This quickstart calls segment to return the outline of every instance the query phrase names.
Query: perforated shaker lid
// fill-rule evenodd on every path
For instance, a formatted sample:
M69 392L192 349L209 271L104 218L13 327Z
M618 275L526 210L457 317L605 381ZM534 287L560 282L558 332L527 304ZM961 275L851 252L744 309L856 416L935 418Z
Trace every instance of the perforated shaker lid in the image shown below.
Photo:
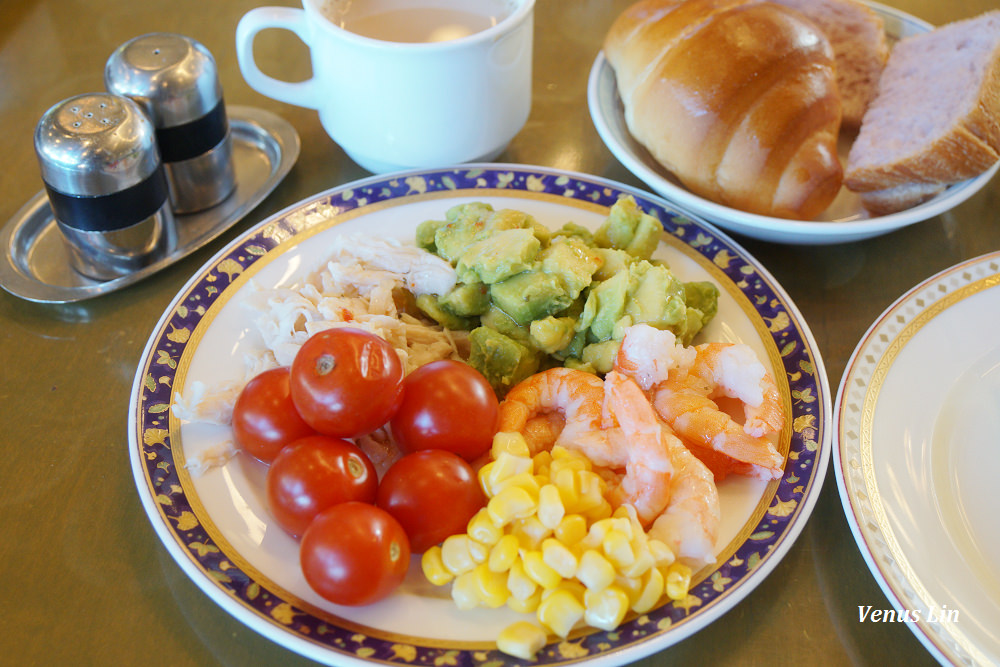
M157 128L170 128L197 120L215 109L222 99L222 91L214 58L202 44L186 36L169 33L150 33L129 40L115 50L106 63L104 75L106 88L111 92L132 98L144 108Z
M43 180L50 187L65 194L79 196L97 196L115 193L145 180L159 168L160 160L152 124L142 110L130 99L108 93L88 93L69 98L55 105L45 112L36 127L34 141Z

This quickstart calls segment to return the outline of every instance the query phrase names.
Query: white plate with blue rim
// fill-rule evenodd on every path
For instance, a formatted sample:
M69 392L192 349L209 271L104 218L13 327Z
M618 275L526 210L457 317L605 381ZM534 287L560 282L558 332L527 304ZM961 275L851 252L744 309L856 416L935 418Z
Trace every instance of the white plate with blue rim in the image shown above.
M715 563L696 574L688 597L678 602L665 601L646 614L629 616L616 632L577 630L565 639L554 638L537 656L536 664L618 665L663 650L713 622L751 593L791 548L816 504L830 456L831 399L819 350L798 310L769 273L740 247L711 226L683 214L662 199L605 179L538 167L484 164L372 177L320 193L269 218L232 241L197 271L169 305L150 337L137 369L128 414L132 468L143 507L169 554L204 593L248 627L295 652L326 664L513 664L519 662L495 649L498 631L520 616L506 609L457 610L446 587L436 588L424 581L417 559L401 587L390 597L367 607L338 607L317 596L306 583L297 564L298 545L270 517L263 495L264 466L239 454L199 475L187 467L231 438L228 427L181 421L168 410L176 395L199 381L211 386L244 377L242 353L263 345L243 304L252 282L261 287L292 286L324 261L329 239L341 233L366 232L413 242L417 223L440 218L455 204L474 200L525 211L552 229L570 221L596 229L620 195L629 195L662 222L665 230L657 253L682 280L711 280L720 287L719 311L699 339L748 343L776 377L789 415L777 445L787 459L783 478L768 483L731 476L719 484L723 516Z
M882 235L945 213L966 200L988 184L1000 167L1000 161L978 177L952 185L939 195L915 207L889 215L871 216L862 206L857 196L844 188L818 220L792 220L749 213L710 201L691 192L651 156L648 150L633 138L627 127L622 103L618 95L615 74L602 51L595 60L588 80L588 103L592 119L601 138L612 153L626 168L658 194L683 209L729 231L764 241L800 245L824 245L857 241ZM865 2L883 19L886 33L890 41L930 31L931 24L896 9L873 2ZM849 137L842 137L840 152L844 161L850 146Z

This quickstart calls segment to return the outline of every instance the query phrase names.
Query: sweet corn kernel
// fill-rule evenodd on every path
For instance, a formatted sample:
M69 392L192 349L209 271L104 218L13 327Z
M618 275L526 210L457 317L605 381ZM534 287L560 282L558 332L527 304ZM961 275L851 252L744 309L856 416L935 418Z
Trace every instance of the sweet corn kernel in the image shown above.
M605 555L615 568L621 572L626 568L634 563L635 558L629 538L624 534L612 527L605 536L603 543L603 550Z
M565 511L559 490L554 484L549 483L541 486L539 490L539 503L537 515L541 523L551 530L555 530L565 515Z
M579 484L579 499L576 511L583 513L600 505L605 502L604 493L606 486L600 476L593 472L588 470L581 470L576 472L576 476Z
M551 535L552 531L548 528L535 516L530 516L523 519L519 519L511 523L510 528L510 533L517 537L522 548L534 550L540 548L542 541Z
M551 451L543 450L532 457L534 470L536 474L543 475L548 478L551 478L550 466L552 461Z
M513 599L523 601L540 592L540 587L534 580L530 578L524 568L522 559L517 559L512 564L507 573L507 586L512 598L508 600L508 607Z
M660 570L653 568L648 571L641 579L642 584L640 588L638 597L633 601L631 606L632 610L638 613L644 613L652 609L663 595L664 591L664 578Z
M505 489L490 499L487 504L487 510L491 519L499 526L504 526L516 519L525 518L533 515L537 507L537 501L524 489L516 486L512 486Z
M504 534L500 526L496 526L485 507L477 512L468 523L466 531L467 535L477 542L486 546L492 546L496 544Z
M530 496L537 501L540 489L540 485L534 474L528 471L522 471L504 478L496 480L493 484L491 491L494 496L499 494L509 487L519 487L527 491Z
M513 611L519 613L527 613L532 614L536 613L542 598L542 589L536 586L535 592L524 599L517 598L512 594L507 601L507 607Z
M553 530L554 536L568 546L572 546L577 544L583 540L587 533L587 521L582 515L576 514L572 514L564 516L557 527Z
M573 577L577 570L578 562L578 558L570 549L554 538L547 538L542 542L541 549L544 563L556 571L559 575L565 579L569 579Z
M577 600L582 601L587 590L585 586L575 579L563 579L554 589L541 590L541 599L543 600L559 591L568 591L572 593Z
M538 550L529 550L522 553L522 562L526 573L528 577L544 588L548 589L556 587L560 582L562 578L556 571L544 562L542 552Z
M521 433L515 432L499 432L494 435L491 447L491 459L497 459L501 453L506 453L524 457L530 457L530 450L524 437Z
M441 555L444 566L453 574L457 576L473 569L480 563L485 561L488 556L488 548L464 534L448 536L441 545Z
M638 539L634 538L631 542L630 548L634 556L633 562L627 566L623 566L621 570L622 574L629 577L640 577L655 566L655 562L653 556L647 546L644 536L640 533Z
M489 569L495 572L505 572L509 570L518 557L520 544L518 538L512 534L505 534L495 543L491 549L487 562Z
M543 629L536 625L527 621L518 621L501 630L497 638L497 648L504 653L528 661L533 660L538 651L546 645L547 635Z
M666 567L674 563L675 559L675 555L670 547L660 540L650 538L647 542L647 547L653 557L655 566L658 567Z
M599 503L583 511L582 514L587 519L591 521L596 521L611 517L613 509L609 502L602 498Z
M439 586L447 584L454 579L454 574L446 568L442 559L442 551L440 545L434 545L425 551L421 557L421 567L424 575L430 583Z
M536 613L538 619L542 625L561 637L566 638L575 624L583 618L585 611L584 605L573 593L565 589L561 589L543 598L539 605Z
M562 503L566 512L578 512L577 508L580 500L580 491L579 482L576 471L569 469L551 471L550 478L557 488L559 492Z
M612 526L611 520L605 518L591 523L586 536L582 541L582 546L586 548L602 548L605 537Z
M477 566L473 571L474 579L481 605L490 608L499 608L505 604L510 594L507 585L507 578L506 573L494 572L484 563Z
M482 466L477 474L481 488L488 497L496 495L499 491L498 484L509 478L522 473L532 474L532 462L530 458L522 457L507 453L501 453L498 457Z
M690 580L692 575L692 571L690 567L684 564L678 562L674 562L668 567L665 579L665 587L667 595L673 600L682 600L687 596L690 586Z
M469 610L478 607L480 603L480 597L478 593L478 586L474 572L470 570L456 577L451 586L451 596L458 609L463 610Z
M630 606L629 597L623 590L615 586L609 586L598 590L589 590L585 593L584 600L585 610L584 619L587 625L600 629L610 631L615 629L620 625Z
M614 565L601 553L593 548L582 552L575 577L590 590L597 591L606 588L615 581L616 574Z

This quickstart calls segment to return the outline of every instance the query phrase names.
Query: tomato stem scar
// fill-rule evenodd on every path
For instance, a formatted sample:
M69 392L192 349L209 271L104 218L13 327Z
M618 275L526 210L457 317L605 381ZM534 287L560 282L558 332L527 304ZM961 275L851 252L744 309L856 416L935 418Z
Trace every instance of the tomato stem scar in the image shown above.
M323 376L331 372L336 366L336 361L333 355L329 354L323 354L316 358L315 369L318 375Z

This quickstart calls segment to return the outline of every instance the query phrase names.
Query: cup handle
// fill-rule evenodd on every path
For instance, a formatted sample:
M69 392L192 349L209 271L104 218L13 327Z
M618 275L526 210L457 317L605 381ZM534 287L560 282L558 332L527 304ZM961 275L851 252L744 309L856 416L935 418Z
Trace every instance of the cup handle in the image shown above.
M308 29L304 10L286 7L258 7L247 12L239 21L236 32L236 42L237 58L242 75L248 84L259 93L279 101L298 106L314 109L318 108L316 90L317 86L315 75L310 79L299 82L289 82L278 80L263 73L255 61L253 51L253 43L257 34L264 29L273 28L284 29L295 33L310 49Z

